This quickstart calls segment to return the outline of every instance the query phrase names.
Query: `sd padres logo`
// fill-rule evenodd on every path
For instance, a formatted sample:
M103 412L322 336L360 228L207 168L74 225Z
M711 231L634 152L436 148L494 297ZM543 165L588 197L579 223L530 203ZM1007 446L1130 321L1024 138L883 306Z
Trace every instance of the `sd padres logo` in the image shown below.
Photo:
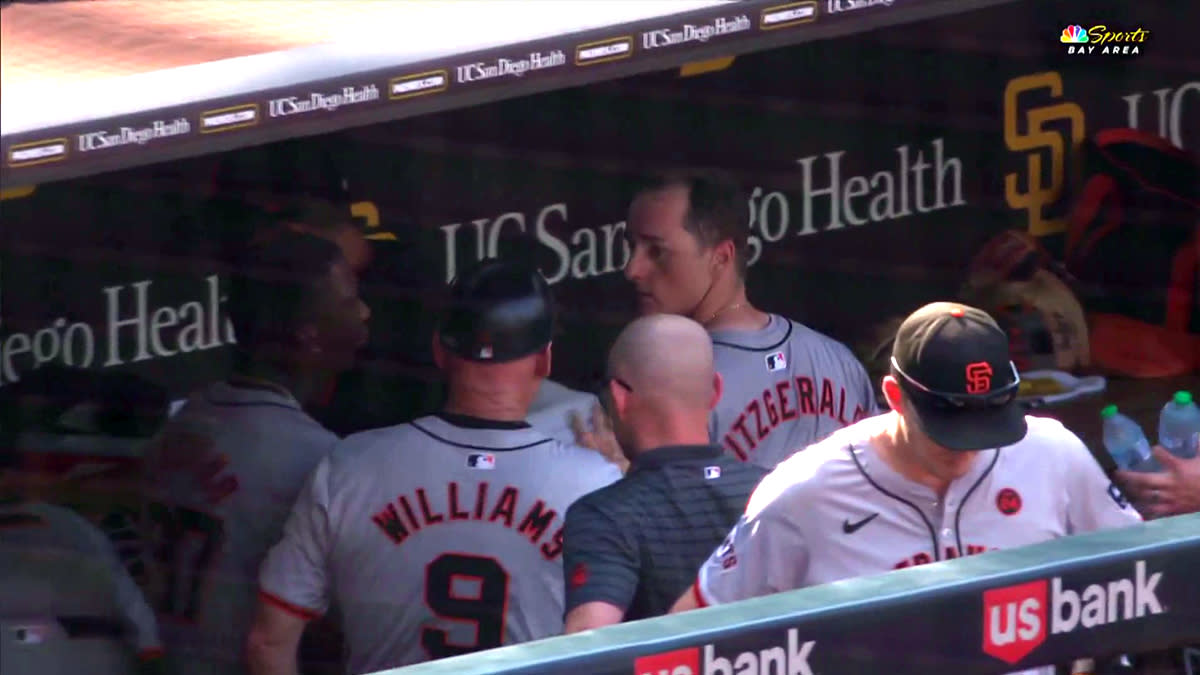
M1026 153L1024 171L1005 175L1005 197L1010 208L1028 211L1028 228L1031 235L1041 236L1065 231L1065 205L1059 204L1074 155L1085 135L1085 120L1083 111L1076 103L1058 100L1064 95L1062 79L1058 72L1049 71L1014 78L1007 83L1003 98L1005 146L1012 152ZM1022 108L1022 97L1040 92L1042 99L1049 98L1049 102L1043 105Z

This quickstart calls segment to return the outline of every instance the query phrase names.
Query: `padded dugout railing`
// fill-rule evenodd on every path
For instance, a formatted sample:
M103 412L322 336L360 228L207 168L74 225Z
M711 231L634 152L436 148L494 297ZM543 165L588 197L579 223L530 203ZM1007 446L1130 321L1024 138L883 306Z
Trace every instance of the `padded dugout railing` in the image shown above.
M931 673L1002 673L1081 658L1136 653L1200 643L1200 513L1155 521L1134 527L1067 538L1018 549L994 552L731 604L386 671L375 675L569 674L574 675L733 675L737 673L927 675Z

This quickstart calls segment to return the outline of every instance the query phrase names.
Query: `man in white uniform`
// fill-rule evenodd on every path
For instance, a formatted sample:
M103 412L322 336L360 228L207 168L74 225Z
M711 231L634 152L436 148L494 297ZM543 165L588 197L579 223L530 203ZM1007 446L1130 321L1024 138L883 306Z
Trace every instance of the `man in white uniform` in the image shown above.
M899 328L893 349L891 374L883 378L883 391L892 412L852 425L781 464L758 486L736 527L701 568L695 585L677 601L672 613L999 549L1013 548L1079 533L1136 524L1142 519L1107 478L1080 439L1054 419L1025 417L1016 400L1020 377L1010 360L1007 335L985 311L953 303L932 303L911 314Z
M756 309L747 299L745 288L748 237L747 200L734 181L721 173L681 173L664 175L649 183L631 203L627 233L632 249L624 274L635 285L642 314L669 313L684 315L704 325L713 339L717 369L724 381L724 393L709 422L712 440L740 459L770 469L795 452L854 422L878 412L874 390L861 364L845 345L797 322Z
M308 475L339 440L302 410L302 404L323 391L328 380L353 362L355 351L365 342L368 311L359 298L354 274L336 245L320 237L288 232L252 248L242 261L230 291L231 314L239 344L235 374L192 395L147 449L144 467L144 528L148 534L149 595L159 618L172 673L245 673L243 644L253 618L259 565L270 546L278 540L288 512Z
M295 646L306 622L337 606L347 641L349 673L365 673L561 634L564 610L562 557L564 513L577 498L620 479L620 471L594 452L556 441L525 422L529 406L550 370L553 303L547 283L532 267L491 259L466 272L452 285L450 308L439 325L434 342L435 359L448 378L448 398L442 412L406 424L350 435L316 469L287 522L282 540L270 552L260 576L262 602L248 644L254 675L296 675Z

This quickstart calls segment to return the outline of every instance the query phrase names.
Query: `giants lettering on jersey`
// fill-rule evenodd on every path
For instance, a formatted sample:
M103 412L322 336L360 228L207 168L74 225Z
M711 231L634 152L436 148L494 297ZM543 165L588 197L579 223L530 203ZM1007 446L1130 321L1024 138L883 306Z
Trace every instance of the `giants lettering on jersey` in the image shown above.
M901 561L894 566L894 569L900 569L928 564L935 562L932 556L926 552L921 552L907 559ZM957 548L953 546L949 546L944 549L942 560L949 560L961 557ZM967 545L966 550L966 555L974 555L986 552L991 549L985 546L975 545Z
M372 520L391 541L398 545L420 530L443 523L467 520L494 523L516 530L538 548L545 559L553 560L560 556L563 545L563 527L556 511L548 508L543 500L537 499L523 511L519 510L520 489L509 484L495 491L487 481L461 487L457 481L446 484L447 504L432 504L425 488L417 488L412 495L402 495L372 516ZM558 529L543 543L543 539L556 519L560 521ZM523 513L523 517L517 518L517 513Z
M827 378L821 378L819 382L805 375L793 378L778 381L774 386L763 390L761 396L750 402L723 438L725 448L744 460L778 425L802 416L823 416L847 426L864 418L867 410L857 404L848 417L845 387Z

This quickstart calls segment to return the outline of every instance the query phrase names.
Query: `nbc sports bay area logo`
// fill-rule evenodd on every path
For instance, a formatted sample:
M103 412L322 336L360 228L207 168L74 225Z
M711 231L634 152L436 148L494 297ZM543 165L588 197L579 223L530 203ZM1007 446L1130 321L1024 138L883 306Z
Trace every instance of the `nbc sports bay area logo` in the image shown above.
M1139 27L1133 30L1123 31L1112 30L1107 25L1096 25L1088 29L1076 24L1065 27L1060 36L1060 43L1067 45L1067 54L1073 55L1096 54L1123 55L1140 55L1140 47L1148 38L1150 31Z
M1166 611L1157 594L1162 572L1148 573L1145 560L1135 562L1133 575L1087 586L1081 589L1066 588L1061 577L985 591L983 595L983 651L1007 664L1016 664L1027 656L1049 637L1162 614Z
M723 656L717 654L715 646L711 644L636 658L633 675L814 675L809 659L816 645L815 641L800 641L798 629L788 629L786 644L766 648L756 651L744 651Z

